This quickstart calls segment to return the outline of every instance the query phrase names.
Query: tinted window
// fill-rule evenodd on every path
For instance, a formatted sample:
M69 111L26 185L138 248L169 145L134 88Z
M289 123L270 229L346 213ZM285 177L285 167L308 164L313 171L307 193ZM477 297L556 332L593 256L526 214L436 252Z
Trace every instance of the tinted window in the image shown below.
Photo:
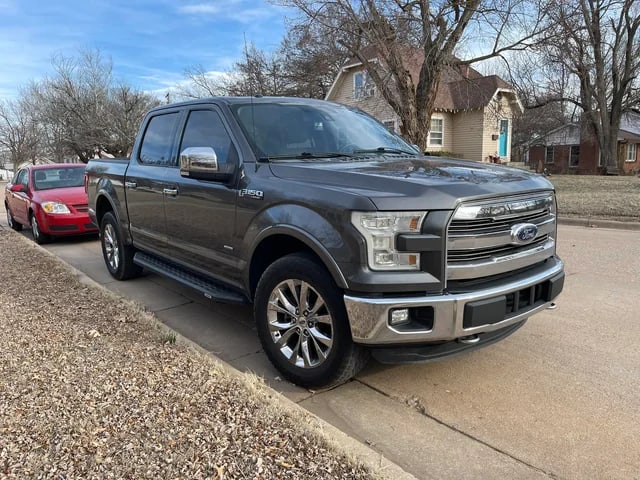
M139 158L142 163L153 165L168 165L172 163L171 153L173 136L179 117L179 112L155 116L150 120L145 133L140 150Z
M83 186L84 182L84 167L64 167L60 168L41 169L33 171L33 184L35 190L42 190L60 188L65 188Z
M209 147L213 148L216 154L220 169L225 172L225 165L229 167L233 166L237 161L237 153L229 135L217 113L210 110L199 110L190 112L185 129L180 149L181 152L190 147Z
M347 154L353 154L362 149L376 149L380 148L399 149L415 155L419 153L399 137L390 132L385 126L363 112L329 102L299 103L272 103L238 104L231 106L232 110L254 151L258 157L273 157L305 154L320 154L329 152Z
M28 184L28 171L25 169L18 171L12 183L15 184L21 184L25 186L29 185Z

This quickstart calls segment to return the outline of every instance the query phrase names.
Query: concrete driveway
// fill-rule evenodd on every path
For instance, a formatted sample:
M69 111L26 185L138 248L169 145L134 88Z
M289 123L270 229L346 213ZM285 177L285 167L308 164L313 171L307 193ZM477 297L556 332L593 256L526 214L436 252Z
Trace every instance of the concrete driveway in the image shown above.
M47 245L47 249L107 288L145 305L166 323L238 369L256 372L278 391L378 451L419 478L458 479L599 478L640 479L640 321L640 232L560 226L559 252L567 264L567 280L557 308L534 317L513 336L489 348L449 360L426 365L382 366L372 362L354 381L325 392L310 392L282 381L261 351L249 308L216 304L173 282L151 274L129 282L114 282L105 269L97 239L70 239Z

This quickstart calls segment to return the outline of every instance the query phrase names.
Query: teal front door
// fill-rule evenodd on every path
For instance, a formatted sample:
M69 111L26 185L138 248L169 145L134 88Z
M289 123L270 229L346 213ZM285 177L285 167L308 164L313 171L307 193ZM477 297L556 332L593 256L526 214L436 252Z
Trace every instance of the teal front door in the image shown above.
M500 122L499 151L499 156L502 158L506 157L508 152L508 143L509 119L501 119Z

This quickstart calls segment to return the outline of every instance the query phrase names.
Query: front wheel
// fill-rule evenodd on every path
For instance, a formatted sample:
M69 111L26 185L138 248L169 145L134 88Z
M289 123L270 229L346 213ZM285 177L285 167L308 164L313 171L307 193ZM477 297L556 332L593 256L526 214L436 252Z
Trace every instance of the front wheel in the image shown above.
M268 357L285 378L301 386L309 388L325 387L343 383L355 375L368 361L369 351L353 343L342 294L325 268L310 256L303 254L292 254L277 260L263 274L258 284L254 301L254 313L260 340Z
M8 204L5 203L5 207L7 220L7 224L8 224L10 228L16 231L21 231L23 227L22 224L18 223L14 218L11 213L9 209Z
M133 246L124 244L118 223L114 215L110 211L104 215L100 224L100 238L103 255L109 273L115 278L119 280L126 280L140 275L142 268L133 262L133 258L135 251Z
M32 214L30 218L31 228L32 234L34 241L40 245L45 244L51 241L51 236L42 232L40 226L38 222L35 214Z

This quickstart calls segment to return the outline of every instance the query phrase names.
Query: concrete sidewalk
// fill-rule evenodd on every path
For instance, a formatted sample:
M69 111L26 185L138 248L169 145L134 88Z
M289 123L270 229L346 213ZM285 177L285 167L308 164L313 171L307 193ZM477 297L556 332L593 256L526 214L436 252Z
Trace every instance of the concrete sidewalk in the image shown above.
M311 392L282 381L263 353L258 342L250 308L217 304L176 283L152 274L127 282L115 282L106 271L98 242L91 239L68 239L47 245L47 249L103 286L143 305L165 323L241 371L252 371L263 377L274 390L328 422L418 478L466 479L543 478L635 478L626 474L638 464L628 452L637 445L633 438L638 399L628 395L637 379L633 350L618 352L620 333L638 330L630 315L637 276L636 262L622 259L619 253L602 247L613 242L631 255L637 250L637 232L609 230L603 226L595 229L561 227L561 253L568 262L567 288L556 311L543 313L510 338L493 347L461 358L422 366L382 366L372 363L353 381L329 391ZM612 278L606 282L617 287L610 292L600 281L605 274ZM606 416L595 416L597 408L610 410ZM600 335L592 335L593 328L600 330ZM609 404L611 391L616 404Z

